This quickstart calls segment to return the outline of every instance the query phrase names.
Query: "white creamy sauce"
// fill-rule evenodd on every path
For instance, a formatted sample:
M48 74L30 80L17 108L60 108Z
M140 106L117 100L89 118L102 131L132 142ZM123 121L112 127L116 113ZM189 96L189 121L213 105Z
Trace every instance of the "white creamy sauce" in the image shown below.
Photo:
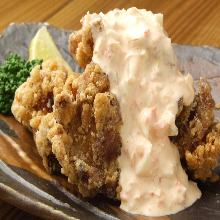
M175 124L175 120L178 109L178 100L183 99L184 105L189 105L193 100L194 96L193 81L190 75L183 75L179 72L175 55L170 40L165 33L163 27L163 18L162 14L153 14L152 12L135 8L131 8L127 10L120 10L116 9L105 14L87 14L82 20L83 26L91 26L92 34L94 42L93 62L97 63L108 76L110 81L110 91L115 94L119 102L123 124L121 128L122 148L119 160L119 164L121 171L119 183L122 189L120 193L121 203L121 208L128 212L150 216L160 216L175 213L189 206L201 196L201 192L197 187L196 183L189 181L187 176L181 165L177 147L169 141L169 136L177 135L178 130Z

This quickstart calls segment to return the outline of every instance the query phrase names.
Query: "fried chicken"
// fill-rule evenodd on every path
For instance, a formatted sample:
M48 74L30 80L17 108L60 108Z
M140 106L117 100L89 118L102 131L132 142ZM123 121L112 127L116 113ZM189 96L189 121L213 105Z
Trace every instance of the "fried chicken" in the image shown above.
M84 68L88 64L91 62L93 53L93 42L92 35L90 27L85 27L78 31L72 33L69 38L69 51L70 53L80 66Z
M25 83L24 83L17 89L12 107L12 112L14 113L17 120L24 125L30 127L31 119L39 116L45 115L49 112L52 112L53 101L53 97L62 91L65 82L68 74L64 67L58 62L54 61L47 61L42 64L42 70L40 70L40 66L38 66L32 71L30 76Z
M14 102L12 107L12 111L16 119L33 131L38 151L43 160L43 164L49 172L60 171L68 177L69 182L77 186L80 193L85 197L92 197L99 193L115 198L118 185L119 172L117 159L120 153L121 141L119 132L121 123L121 118L118 103L114 95L109 92L109 82L107 77L98 66L92 63L87 66L83 74L69 74L59 62L43 62L42 69L38 67L34 69L28 79L16 92Z
M190 106L183 106L183 108L176 120L176 124L178 128L178 135L172 139L177 143L180 151L182 157L183 156L185 149L192 150L194 149L192 148L202 142L205 136L214 122L214 115L215 103L212 97L211 92L211 87L205 79L201 79L199 82L199 90L193 102Z
M211 181L213 182L218 180L219 176L213 171L218 165L218 160L220 153L220 124L216 124L218 125L213 125L211 131L206 135L204 140L199 144L192 151L186 150L185 153L185 157L189 171L192 173L195 179L206 180Z
M112 198L116 198L120 188L118 184L120 172L117 160L121 151L121 144L120 129L122 122L119 105L115 95L110 92L109 87L110 87L107 75L103 72L99 66L91 62L93 53L93 41L90 27L85 27L69 36L69 50L81 67L85 67L85 71L81 74L68 72L59 61L47 61L42 63L42 68L39 66L33 69L28 80L17 89L12 107L12 111L16 119L31 130L33 133L37 148L47 171L51 173L61 173L67 176L69 182L76 186L83 197L92 197L98 194L103 194ZM199 90L193 102L190 106L184 106L182 98L179 102L179 109L176 120L176 124L178 128L178 135L170 138L174 144L178 147L183 164L186 164L186 169L192 178L201 180L216 181L218 177L213 170L218 164L218 158L220 154L220 125L214 123L214 110L215 104L211 94L211 88L206 80L201 79L199 85Z
M81 67L86 67L87 64L91 62L93 53L93 42L92 35L90 27L86 27L81 30L74 32L70 35L69 40L69 50L72 55Z
M46 120L42 117L53 111L54 97L61 92L68 75L68 74L64 67L59 62L53 61L47 61L42 64L42 71L39 66L33 69L30 76L25 83L24 83L17 89L12 107L12 112L17 120L24 125L30 129L34 134L38 151L43 160L43 163L47 171L51 173L59 173L60 171L59 163L57 161L51 150L51 145L46 137L47 133L46 128L42 129L41 135L42 137L39 141L38 137L39 135L38 128L41 127L43 128ZM50 115L51 119L54 116ZM77 75L73 74L75 77Z
M178 134L176 137L172 137L173 142L178 146L181 157L183 161L187 164L187 168L189 172L195 179L215 181L219 177L212 171L218 164L218 159L220 155L220 146L219 137L220 135L219 126L216 127L214 120L214 115L215 103L212 97L211 92L211 87L205 79L201 79L199 83L199 91L190 107L183 107L183 109L177 118L176 122L178 129Z
M193 102L190 106L183 106L181 99L177 116L176 123L179 132L176 137L171 137L171 139L177 146L179 150L183 163L186 164L186 169L193 179L208 180L212 181L217 180L217 175L213 171L218 164L218 159L220 155L219 148L219 138L218 140L219 130L214 128L214 113L215 103L212 97L210 86L206 80L201 79L199 85L199 90ZM93 41L90 28L89 27L85 27L69 36L69 51L79 64L81 67L85 67L92 59ZM85 52L89 50L89 54ZM204 154L200 152L205 152Z

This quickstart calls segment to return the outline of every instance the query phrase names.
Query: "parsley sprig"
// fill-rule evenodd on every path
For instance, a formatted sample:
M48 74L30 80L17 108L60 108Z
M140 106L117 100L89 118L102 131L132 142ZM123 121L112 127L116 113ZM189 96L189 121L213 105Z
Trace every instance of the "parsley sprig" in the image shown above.
M23 83L26 81L30 74L30 73L34 66L42 64L42 60L37 60L27 61L18 55L10 53L7 57L5 61L0 64L0 113L8 115L11 114L11 107L14 97L16 89Z

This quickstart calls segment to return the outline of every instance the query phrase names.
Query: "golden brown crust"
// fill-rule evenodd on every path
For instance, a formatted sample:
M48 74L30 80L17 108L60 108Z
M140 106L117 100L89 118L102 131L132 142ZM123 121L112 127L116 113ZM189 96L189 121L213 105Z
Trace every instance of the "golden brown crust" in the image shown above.
M186 163L186 167L189 172L193 178L201 180L208 180L212 181L217 180L217 175L212 171L218 164L218 159L220 155L219 144L219 130L215 128L214 121L214 115L215 103L212 97L211 92L211 87L205 79L201 79L199 83L199 91L190 107L185 107L185 105L176 120L177 127L179 132L177 136L171 138L178 147L182 160Z
M83 29L72 33L69 38L69 50L72 55L81 67L86 67L86 65L90 63L92 59L93 49L93 42L92 35L90 27L84 27Z
M30 121L33 118L44 115L52 111L53 97L61 91L67 78L67 72L63 66L59 62L55 61L47 61L42 64L42 71L39 66L35 67L32 71L30 76L25 83L22 84L16 91L15 96L12 107L12 112L17 120L24 125L29 127Z
M52 112L53 112L54 98L61 92L66 81L68 77L67 71L60 61L53 60L49 60L42 63L42 70L39 65L33 69L29 77L26 82L21 85L16 91L15 96L12 107L12 112L17 120L34 132L34 136L36 143L37 148L39 153L43 160L43 163L47 171L51 173L55 173L60 172L60 168L52 152L51 145L47 138L47 130L46 125L49 127L53 126L52 119L54 118ZM71 73L72 78L76 78L79 74ZM48 125L48 121L50 122Z
M55 127L49 131L49 139L52 144L53 151L62 167L62 172L68 177L70 182L78 185L79 192L85 197L92 196L98 193L102 193L106 194L110 197L115 197L116 188L118 183L119 173L117 159L120 153L121 144L119 130L121 122L119 108L117 101L114 95L108 92L109 88L109 82L106 75L100 69L97 65L89 64L84 73L71 83L69 90L63 90L61 94L56 97L54 103L54 107L55 119L57 123Z
M116 197L116 189L118 185L119 171L117 159L120 153L121 141L119 133L121 120L118 103L115 96L109 92L109 82L107 77L101 70L99 66L92 63L87 66L83 74L68 74L56 63L57 68L53 68L55 64L50 63L50 69L44 62L41 70L39 67L33 70L28 80L17 90L12 109L15 117L25 125L32 129L35 139L38 151L43 160L43 164L49 172L60 170L59 164L60 164L62 173L67 176L69 181L78 187L79 192L85 197L91 197L99 193L105 194L110 197ZM28 114L28 118L18 110L24 108ZM31 95L25 97L24 92Z
M204 142L197 146L196 147L192 152L188 150L186 150L185 155L186 160L189 170L192 172L195 179L214 181L218 180L219 176L215 173L213 171L218 165L218 159L220 155L220 124L218 124L213 126L212 130L207 134L205 139Z

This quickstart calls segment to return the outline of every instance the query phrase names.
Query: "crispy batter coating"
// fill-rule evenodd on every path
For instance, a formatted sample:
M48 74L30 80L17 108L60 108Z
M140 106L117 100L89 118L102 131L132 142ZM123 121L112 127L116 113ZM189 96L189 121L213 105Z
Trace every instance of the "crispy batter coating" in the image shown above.
M219 130L215 128L214 121L214 115L215 103L212 97L211 92L211 87L205 79L200 79L199 86L199 91L190 107L185 107L185 105L176 120L176 122L178 129L178 136L171 138L178 147L182 160L186 163L187 167L186 167L193 178L203 180L208 180L212 181L217 180L217 175L212 171L218 164L218 159L220 155L219 146L220 142L218 141L220 140L218 136L220 135Z
M35 117L44 115L52 111L53 102L53 98L56 94L60 93L62 89L67 78L67 72L63 66L59 62L53 61L47 61L42 64L42 70L40 70L40 66L37 66L32 70L31 75L26 82L21 85L16 91L14 101L12 107L12 112L17 120L24 125L30 127L30 120Z
M87 64L91 62L93 53L93 42L92 35L90 27L84 27L83 29L72 33L69 38L69 50L72 55L81 67L86 67Z
M97 65L89 64L82 75L70 83L65 85L66 88L54 99L54 114L57 124L48 133L49 140L51 141L53 150L62 167L62 172L68 177L70 182L75 183L77 182L79 191L83 196L93 196L98 193L102 193L106 194L110 197L115 197L119 174L117 159L120 153L121 141L119 131L121 121L118 103L114 95L109 92L109 82L106 76ZM61 144L61 139L64 140Z
M43 164L49 172L61 172L68 177L69 182L77 186L80 193L85 197L92 197L99 193L105 194L110 197L116 197L116 189L118 185L119 171L117 159L120 153L121 141L119 132L121 123L121 120L118 103L114 95L109 92L109 82L107 77L101 70L98 65L92 63L87 66L83 74L67 74L67 72L59 63L48 62L43 63L42 70L38 67L34 69L28 79L16 92L15 99L12 107L12 111L16 119L33 131L38 151L43 160Z
M194 178L198 179L203 180L215 181L219 179L219 176L215 173L212 170L218 166L218 159L220 155L220 124L218 124L213 126L211 131L206 135L205 139L201 144L197 145L193 151L186 150L185 152L185 156L189 170L193 173L194 177Z

